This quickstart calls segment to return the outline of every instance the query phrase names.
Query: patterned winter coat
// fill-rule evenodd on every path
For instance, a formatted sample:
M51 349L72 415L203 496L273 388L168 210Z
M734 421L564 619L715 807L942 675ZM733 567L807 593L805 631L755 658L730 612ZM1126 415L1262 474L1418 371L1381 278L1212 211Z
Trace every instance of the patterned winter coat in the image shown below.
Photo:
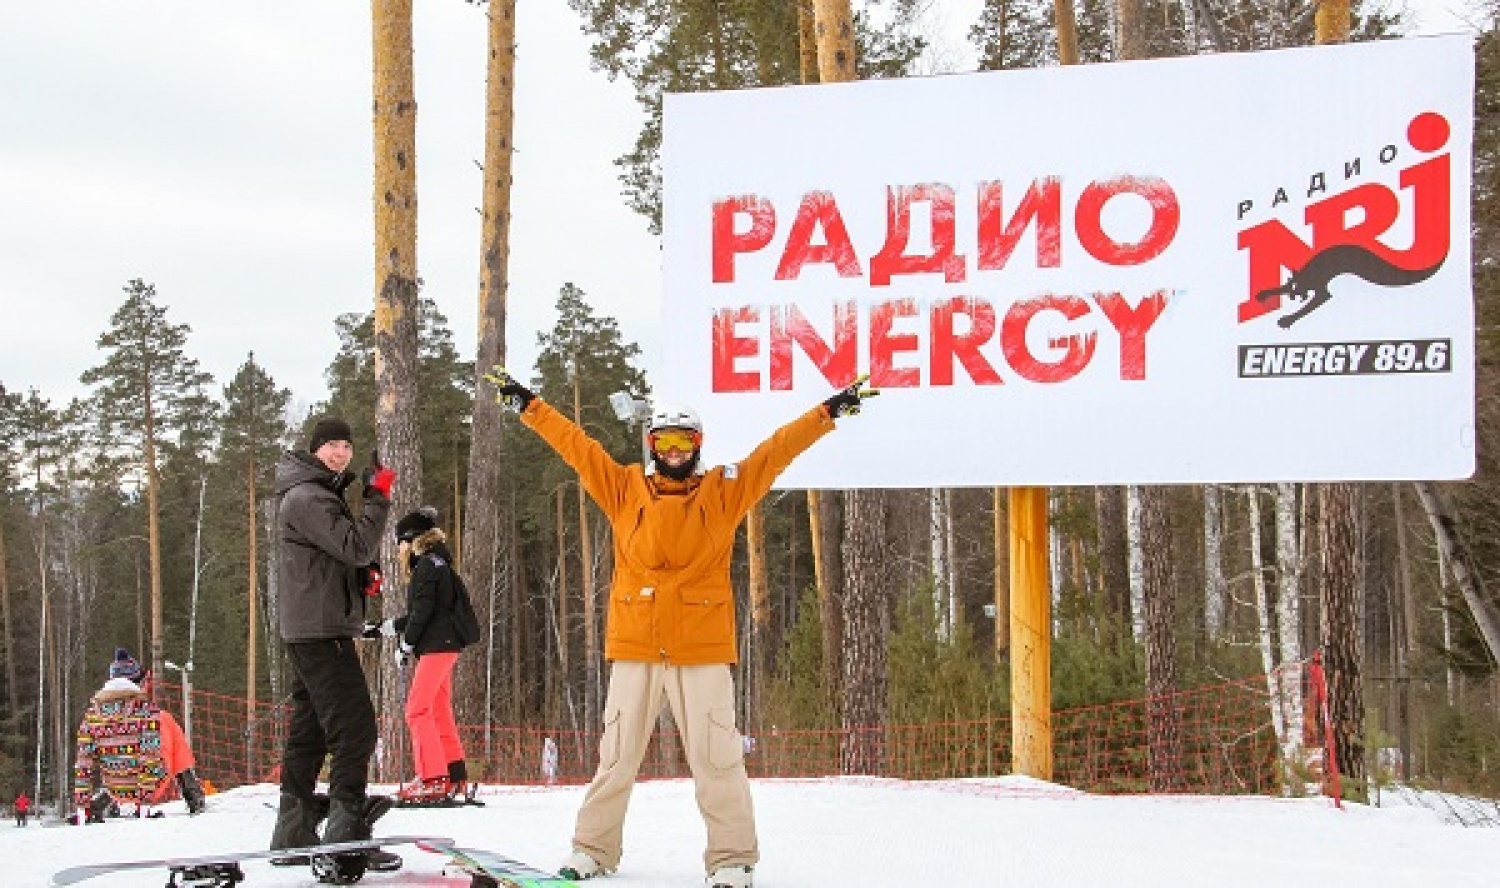
M74 796L77 807L85 808L99 786L108 791L120 805L123 813L134 813L141 804L151 802L159 787L169 775L162 754L160 711L137 685L125 679L111 679L94 695L79 727L74 772Z

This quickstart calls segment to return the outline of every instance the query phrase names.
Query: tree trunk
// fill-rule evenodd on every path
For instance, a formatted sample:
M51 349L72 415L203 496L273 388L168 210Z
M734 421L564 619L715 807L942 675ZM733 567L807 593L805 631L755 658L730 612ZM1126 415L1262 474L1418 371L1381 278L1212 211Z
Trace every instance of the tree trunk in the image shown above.
M841 768L845 774L882 775L884 770L884 730L886 714L887 655L890 615L886 591L889 561L885 494L879 490L848 491L845 496L845 530L842 556L845 576L843 673L844 705Z
M555 523L557 531L557 603L556 622L558 637L559 667L560 675L559 690L565 700L570 697L572 688L571 661L571 620L569 604L570 588L566 539L566 522L563 490L560 486L556 492L555 509Z
M513 154L515 41L514 0L491 0L488 6L488 44L485 141L480 266L478 297L478 338L475 364L477 396L474 403L461 562L481 626L504 625L496 607L509 596L496 568L496 553L509 552L509 503L502 484L502 434L501 410L482 375L506 360L505 326L508 291L508 266ZM492 711L486 690L494 663L487 659L479 668L461 670L455 701L460 723L475 723ZM507 616L512 623L521 617L514 610Z
M1275 643L1273 614L1275 609L1270 599L1263 553L1263 519L1260 502L1261 489L1259 484L1246 485L1250 542L1251 579L1256 605L1258 648L1267 683L1269 710L1278 750L1286 748L1287 740L1285 697L1281 691L1281 674L1277 669L1277 647ZM1284 774L1289 786L1294 774L1288 761L1283 761Z
M143 393L145 405L144 451L147 480L148 542L150 589L150 669L157 674L161 672L164 653L163 590L162 581L159 508L160 478L156 461L155 420L151 393L149 389ZM151 697L155 702L157 682L151 682Z
M1228 601L1228 589L1223 567L1223 545L1224 523L1221 485L1207 484L1203 486L1204 556L1204 627L1206 639L1217 641L1225 629Z
M1178 695L1175 625L1175 590L1173 582L1173 546L1166 488L1150 486L1140 488L1144 566L1144 602L1146 637L1146 679L1148 698L1147 724L1148 768L1151 787L1154 792L1180 791L1183 787L1182 715L1178 708Z
M49 579L51 558L48 548L47 519L45 501L39 491L34 523L37 532L36 547L39 594L39 632L37 652L37 693L35 705L34 799L44 799L43 790L44 752L47 748L45 727L46 721L48 684L47 679L47 641L51 632ZM41 469L38 464L37 491L41 489L40 481Z
M383 462L396 470L398 482L392 491L392 520L422 505L421 447L416 425L419 360L418 333L416 127L412 33L412 0L372 0L373 34L373 101L375 270L374 347L376 438ZM396 667L389 657L378 657L377 711L400 712L403 705ZM404 748L405 725L400 718L383 722L382 739L387 750ZM384 533L381 563L387 576L400 576L394 533ZM389 766L406 767L385 757L384 779L399 779Z
M1392 634L1391 643L1393 658L1395 730L1401 757L1399 775L1402 780L1410 780L1411 736L1411 723L1409 669L1415 618L1415 607L1412 587L1407 525L1404 515L1402 484L1391 484L1397 549L1397 594L1399 599L1392 608Z
M842 557L843 535L843 496L841 492L808 490L809 518L813 551L815 582L818 594L822 647L823 686L837 721L841 719L842 703L843 612L844 576Z
M583 595L584 648L584 702L585 724L600 725L602 705L597 590L592 538L588 513L588 496L580 480L576 487L580 546L581 584ZM576 355L573 362L574 423L580 428L584 427L581 409L581 392Z
M1059 58L1059 62L1064 65L1074 65L1080 62L1077 33L1076 14L1072 0L1054 0L1054 16Z
M742 662L743 696L746 701L746 717L741 724L750 725L750 714L759 712L758 701L762 692L765 676L769 673L772 639L765 534L765 518L762 504L756 503L746 516L746 534L751 624L749 654Z
M8 580L6 539L4 529L4 516L0 513L0 617L4 622L3 636L8 712L15 714L20 712L20 698L17 680L13 622L10 585Z
M992 489L992 540L994 565L993 582L993 597L994 619L993 647L996 663L1009 658L1011 643L1010 535L1009 531L1010 517L1008 508L1009 488L997 487Z
M254 441L248 446L247 485L247 639L245 715L248 734L252 730L257 718L259 622L259 594L258 575L259 569L258 536L259 524ZM246 780L254 779L250 769L252 764L251 760L247 755L246 764Z
M1438 545L1493 661L1500 664L1500 622L1488 604L1477 573L1472 566L1472 557L1458 531L1456 515L1439 489L1432 482L1414 482L1414 487L1433 528Z
M1095 504L1097 525L1100 585L1111 630L1129 625L1131 617L1131 588L1128 547L1127 543L1125 489L1118 486L1101 486L1095 488Z
M799 65L800 83L809 84L818 82L818 49L815 33L813 9L808 0L789 0L796 8L798 31Z
M1360 605L1361 585L1357 513L1357 488L1350 484L1325 484L1320 486L1320 538L1322 546L1322 573L1320 639L1324 654L1330 718L1333 730L1336 761L1341 774L1344 796L1356 801L1365 801L1364 716L1361 676L1362 671Z
M933 612L935 636L940 641L951 641L954 626L950 612L953 592L950 586L949 538L946 517L944 490L938 488L931 488L928 495L928 538L930 571L933 593Z
M1129 602L1128 621L1132 637L1139 643L1144 643L1146 634L1145 618L1146 572L1142 524L1143 493L1139 486L1132 485L1126 488L1125 494L1126 506L1126 542L1128 573Z
M1304 658L1301 623L1303 558L1297 521L1297 485L1281 482L1276 488L1276 519L1278 576L1278 613L1280 688L1286 730L1282 751L1283 759L1292 764L1300 764L1302 757L1303 723L1302 662Z
M819 80L824 83L846 82L857 80L857 54L854 36L854 24L849 0L813 0L814 31L817 49Z

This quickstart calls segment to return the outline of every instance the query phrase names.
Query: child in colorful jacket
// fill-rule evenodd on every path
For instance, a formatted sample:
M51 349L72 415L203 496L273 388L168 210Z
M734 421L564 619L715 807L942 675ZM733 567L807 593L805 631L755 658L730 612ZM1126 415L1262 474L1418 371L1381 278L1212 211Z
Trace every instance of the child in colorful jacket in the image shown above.
M149 816L151 806L164 800L175 780L191 814L201 813L205 806L205 793L197 777L194 758L183 731L172 716L151 702L139 683L143 670L125 648L118 648L109 670L109 680L94 694L78 730L74 770L74 800L77 808L76 823L101 822L106 810L115 806L123 816Z

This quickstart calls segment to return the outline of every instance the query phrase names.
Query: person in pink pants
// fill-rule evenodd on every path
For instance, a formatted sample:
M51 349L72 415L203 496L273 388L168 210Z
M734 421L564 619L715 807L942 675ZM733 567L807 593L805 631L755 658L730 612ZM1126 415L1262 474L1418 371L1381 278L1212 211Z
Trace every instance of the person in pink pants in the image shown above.
M396 661L403 671L415 660L408 687L405 716L409 728L416 778L397 792L398 805L421 806L472 800L473 788L469 783L465 757L452 709L453 672L463 648L478 639L478 626L463 582L453 567L443 531L436 526L437 510L427 506L403 517L395 526L402 562L409 572L406 615L383 623L380 631L397 637Z

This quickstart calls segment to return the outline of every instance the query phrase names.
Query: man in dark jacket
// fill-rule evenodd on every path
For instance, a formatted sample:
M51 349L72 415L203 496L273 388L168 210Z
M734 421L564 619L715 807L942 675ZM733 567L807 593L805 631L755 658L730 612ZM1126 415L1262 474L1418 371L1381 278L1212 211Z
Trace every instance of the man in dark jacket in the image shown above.
M352 433L346 421L325 418L316 424L307 451L287 451L276 466L276 489L279 496L279 628L292 669L291 690L293 709L282 758L280 807L271 842L271 850L318 844L317 824L325 814L328 822L321 841L329 843L370 838L373 821L391 807L388 797L367 798L368 765L377 744L375 712L354 643L364 629L366 589L379 581L366 567L377 561L396 473L373 457L363 474L362 510L356 519L343 495L354 477L347 471L353 457ZM400 857L379 852L367 856L343 855L335 860L345 877L359 877L365 868L382 869L400 865ZM315 786L326 756L330 758L327 799L315 796ZM294 864L308 861L289 856L272 862Z

